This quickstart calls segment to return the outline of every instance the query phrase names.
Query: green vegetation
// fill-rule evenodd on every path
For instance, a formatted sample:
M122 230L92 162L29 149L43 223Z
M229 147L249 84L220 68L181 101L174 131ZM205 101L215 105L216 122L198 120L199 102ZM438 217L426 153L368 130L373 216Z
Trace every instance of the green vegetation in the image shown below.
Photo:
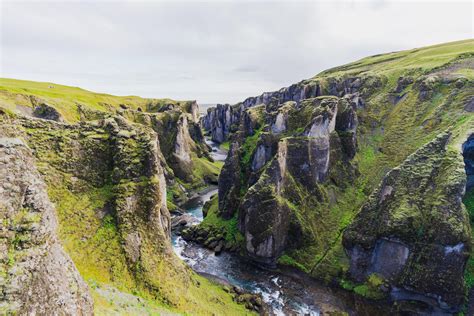
M34 102L29 96L36 97L55 107L68 122L77 122L80 118L80 113L79 106L82 106L89 110L104 112L112 112L122 107L136 109L140 108L145 111L149 110L151 112L167 104L186 104L186 102L179 102L168 99L147 99L136 96L116 96L88 91L80 88L61 85L53 83L0 78L0 105L4 108L13 111L20 106L31 108Z
M260 126L257 130L254 131L254 134L246 138L242 146L242 156L241 161L243 165L243 166L247 167L250 165L250 161L255 150L257 146L258 141L263 131L264 126Z
M376 274L371 274L365 284L354 286L352 290L357 294L370 299L383 299L387 294L382 292L380 288L384 283L383 278ZM351 288L351 283L344 283L347 289Z
M469 56L474 54L474 49L473 40L465 40L408 50L384 54L377 55L365 58L358 61L324 71L316 76L315 78L327 76L339 76L351 73L366 71L370 71L375 74L381 74L389 76L397 73L400 71L408 72L411 70L420 70L423 72L427 72L453 62L460 56Z
M471 255L467 263L465 273L465 280L467 288L470 289L474 286L474 255ZM471 189L470 191L466 193L463 199L463 203L464 203L469 214L471 225L472 226L474 222L474 189ZM473 233L472 240L474 240L474 229L472 233Z
M470 216L471 223L473 223L474 221L474 189L472 189L468 192L466 192L465 197L464 195L463 201Z
M228 141L224 141L226 142L221 143L219 147L224 150L227 151L230 149L230 142Z
M208 315L213 313L242 315L251 314L244 306L234 302L232 295L224 291L221 286L195 274L172 254L169 243L164 235L160 236L160 229L142 218L148 218L145 210L152 211L161 195L156 195L160 179L155 175L149 175L150 152L155 144L150 141L150 131L141 125L122 127L122 131L115 136L98 123L84 123L71 128L57 129L54 122L12 118L3 120L2 132L23 137L35 154L38 168L48 186L48 195L55 204L59 225L59 237L63 246L74 262L81 275L91 287L97 314L129 314L133 311L155 314L168 311L179 312L189 312ZM141 233L140 260L134 264L130 263L129 247L123 238L129 229L134 227ZM123 303L116 297L117 293L136 297ZM116 290L101 291L112 288Z
M294 267L300 270L306 272L304 273L309 273L310 271L304 266L296 261L291 257L287 255L281 255L278 260L278 264L283 265Z
M319 84L323 94L329 93L336 85L345 86L344 80L358 79L360 85L358 91L364 102L357 109L358 122L357 133L358 150L351 164L358 172L355 177L350 175L350 167L344 164L340 153L331 151L330 173L326 182L315 187L313 192L309 192L298 181L287 176L281 205L287 205L292 213L292 223L297 224L301 231L298 244L292 244L279 259L279 263L296 267L328 282L347 277L349 263L341 242L342 232L351 224L368 197L380 183L386 173L402 163L408 156L446 130L450 130L452 134L448 155L445 161L457 166L459 159L459 144L465 141L465 132L474 126L474 116L463 109L474 93L474 85L471 68L474 55L474 40L462 41L369 57L353 63L325 71L311 79L303 81L301 85ZM288 116L287 130L276 138L301 138L317 106L315 99L303 100L296 109L292 110L292 102L283 103L278 111ZM249 167L252 156L259 142L264 140L265 133L259 130L245 138L241 146L241 197L247 192L247 178L251 172ZM410 202L408 198L394 215L399 222L413 215L414 210L410 209ZM359 294L370 297L377 297L371 284L355 285ZM440 201L441 192L434 192L426 197L427 205L435 207ZM414 234L420 238L432 233L419 224ZM469 273L465 275L467 283L474 283L474 279ZM467 271L474 271L474 262L471 258ZM464 202L471 213L470 199L465 197ZM460 225L453 230L460 233L467 227Z
M221 234L223 234L224 239L232 245L239 245L243 243L244 238L238 229L237 214L232 218L228 220L225 220L218 216L218 198L216 194L208 203L207 208L207 214L203 221L199 226L201 228L205 230L212 231L218 228Z

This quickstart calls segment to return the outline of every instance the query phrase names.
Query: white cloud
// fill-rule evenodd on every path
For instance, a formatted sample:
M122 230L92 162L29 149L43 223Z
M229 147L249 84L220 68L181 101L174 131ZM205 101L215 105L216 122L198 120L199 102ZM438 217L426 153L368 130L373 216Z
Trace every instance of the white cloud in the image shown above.
M246 97L282 87L311 76L325 69L369 55L473 37L472 22L472 2L437 2L373 1L276 1L213 1L209 2L187 1L86 1L3 1L1 8L1 76L55 82L83 87L92 90L123 95L132 94L150 97L169 97L177 99L196 99L203 103L240 101Z

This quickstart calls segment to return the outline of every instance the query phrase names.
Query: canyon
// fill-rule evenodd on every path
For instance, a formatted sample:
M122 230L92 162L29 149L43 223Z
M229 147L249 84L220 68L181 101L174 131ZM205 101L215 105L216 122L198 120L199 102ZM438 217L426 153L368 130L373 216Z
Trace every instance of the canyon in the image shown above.
M469 315L473 296L474 262L472 255L472 225L474 213L474 41L468 40L369 57L328 70L285 88L246 99L236 104L216 104L200 116L198 102L111 96L56 84L0 78L0 207L2 219L1 236L0 311L7 314L54 313L73 315L129 314L264 315L345 315L404 314Z

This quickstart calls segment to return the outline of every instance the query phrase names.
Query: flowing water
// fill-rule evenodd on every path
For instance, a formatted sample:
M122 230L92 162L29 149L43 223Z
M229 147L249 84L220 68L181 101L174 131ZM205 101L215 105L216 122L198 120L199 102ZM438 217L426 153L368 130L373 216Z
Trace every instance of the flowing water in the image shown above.
M271 308L274 315L321 315L328 311L344 311L352 315L360 315L353 297L344 291L329 288L318 283L293 271L287 271L283 273L281 271L271 270L258 266L236 254L224 252L216 256L213 251L192 242L187 242L173 232L172 238L173 248L176 254L194 270L203 275L218 279L226 283L240 287L252 293L260 293L265 301ZM196 218L198 223L203 220L202 207L204 203L217 193L217 187L210 186L203 192L188 202L184 207L186 212ZM213 149L212 155L215 160L224 160L227 154L212 142L208 140L206 141Z

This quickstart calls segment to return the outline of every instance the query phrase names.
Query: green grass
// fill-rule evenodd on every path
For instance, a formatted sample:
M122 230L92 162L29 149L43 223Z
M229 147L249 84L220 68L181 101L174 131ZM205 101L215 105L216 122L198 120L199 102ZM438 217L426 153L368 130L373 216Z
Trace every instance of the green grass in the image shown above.
M75 122L79 120L78 104L84 105L87 109L104 112L109 112L119 108L121 104L133 109L138 109L154 111L162 105L167 104L184 104L187 102L180 102L169 99L148 99L135 96L116 96L108 94L92 92L81 88L62 85L46 82L40 82L12 79L4 78L0 78L0 106L15 112L17 105L31 107L30 95L36 96L56 108L68 122Z
M226 142L221 143L219 147L224 150L227 151L230 149L230 142L228 141L224 141Z
M242 146L242 156L241 161L244 166L249 166L252 155L255 150L257 146L258 141L263 131L263 126L259 126L261 127L255 131L254 134L246 138L245 141Z
M207 215L199 226L205 229L209 229L218 228L223 230L225 240L232 243L239 244L243 242L244 238L238 229L238 224L237 211L233 218L226 220L222 219L218 214L218 198L216 195L210 202Z
M367 71L376 74L382 74L389 75L399 71L419 70L424 71L439 67L456 59L461 54L474 54L474 40L470 39L461 41L447 43L420 48L367 57L352 63L327 70L318 75L317 77L326 76L339 76L345 73Z

